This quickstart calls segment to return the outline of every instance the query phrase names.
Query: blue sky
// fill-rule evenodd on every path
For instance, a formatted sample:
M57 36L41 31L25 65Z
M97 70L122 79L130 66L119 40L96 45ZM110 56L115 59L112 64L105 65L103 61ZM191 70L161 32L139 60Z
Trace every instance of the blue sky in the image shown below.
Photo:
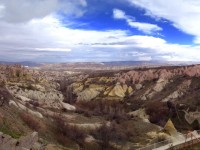
M122 61L152 61L156 60L167 61L200 61L200 8L200 1L196 0L192 0L188 1L184 0L168 1L162 0L157 1L153 0L62 0L17 0L0 0L0 61L29 61L52 62L82 62Z

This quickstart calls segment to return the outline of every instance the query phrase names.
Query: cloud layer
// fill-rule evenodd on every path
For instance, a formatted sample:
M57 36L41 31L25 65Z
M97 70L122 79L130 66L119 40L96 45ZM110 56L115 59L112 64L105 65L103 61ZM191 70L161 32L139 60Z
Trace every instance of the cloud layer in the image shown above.
M146 23L142 22L138 22L134 21L134 18L130 16L127 16L124 11L117 9L113 9L113 17L116 19L124 19L127 23L128 25L141 31L147 34L152 34L162 30L162 28L154 24Z
M76 29L71 27L72 24L78 24L70 19L71 16L76 17L80 17L86 13L88 2L84 0L33 0L0 0L0 60L17 61L31 60L32 61L101 61L146 60L157 60L180 61L199 61L200 50L200 46L175 44L169 43L163 38L154 37L153 34L162 30L162 28L157 25L144 22L137 22L135 18L129 16L122 10L113 8L113 14L111 14L110 19L120 19L126 21L129 26L146 33L146 36L132 34L130 31L117 29L109 30ZM198 43L200 33L198 29L199 21L197 18L199 14L197 9L192 9L198 2L190 4L189 7L190 12L186 12L182 7L186 7L185 4L181 4L180 10L175 9L173 5L164 8L164 1L162 0L156 2L152 0L147 2L144 0L129 0L130 3L146 10L146 14L157 19L164 18L170 20L174 26L183 31L196 36L196 43ZM64 12L65 25L61 20ZM188 16L182 16L182 14L186 15L191 14L195 13L192 17ZM181 20L186 20L186 17L189 21L184 22ZM182 0L176 0L180 2Z
M0 19L3 20L10 22L17 22L17 23L21 22L25 22L31 20L31 19L42 18L56 12L57 11L59 11L68 15L72 15L79 16L83 15L84 11L84 9L87 5L87 2L84 0L36 0L0 0Z
M194 42L197 44L200 44L200 29L199 31L200 23L200 8L199 10L200 5L200 1L196 0L167 0L169 1L163 0L156 1L151 0L145 1L147 0L126 0L128 1L132 4L133 4L146 10L146 15L148 15L154 18L160 19L162 18L166 19L171 22L173 26L184 32L195 36L196 37Z
M25 24L18 24L18 25L7 23L0 23L0 28L4 30L0 30L1 37L0 40L1 45L0 46L0 55L5 58L9 56L10 57L16 57L20 60L38 60L53 61L99 61L122 60L159 60L182 61L190 61L199 60L200 51L200 47L195 46L173 44L167 43L164 39L158 38L152 36L148 36L130 35L129 31L121 30L116 30L100 31L77 29L72 29L63 26L61 22L54 16L49 16L42 19L33 20Z

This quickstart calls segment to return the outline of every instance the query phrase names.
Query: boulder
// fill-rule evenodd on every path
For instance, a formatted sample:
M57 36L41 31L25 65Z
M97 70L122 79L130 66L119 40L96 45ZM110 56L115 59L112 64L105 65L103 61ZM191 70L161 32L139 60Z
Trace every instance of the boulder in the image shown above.
M143 87L142 84L136 84L135 87L138 91L139 90Z
M64 109L65 108L66 110L75 111L76 109L76 107L67 103L61 102L61 103Z

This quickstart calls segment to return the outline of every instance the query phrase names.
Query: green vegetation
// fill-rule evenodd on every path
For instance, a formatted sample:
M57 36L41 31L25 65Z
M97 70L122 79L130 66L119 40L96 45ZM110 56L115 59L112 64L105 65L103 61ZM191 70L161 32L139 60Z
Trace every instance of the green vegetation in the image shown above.
M21 137L21 136L24 134L20 132L13 129L9 124L5 118L4 117L3 122L0 128L0 131L4 133L5 134L9 135L13 138L17 139Z

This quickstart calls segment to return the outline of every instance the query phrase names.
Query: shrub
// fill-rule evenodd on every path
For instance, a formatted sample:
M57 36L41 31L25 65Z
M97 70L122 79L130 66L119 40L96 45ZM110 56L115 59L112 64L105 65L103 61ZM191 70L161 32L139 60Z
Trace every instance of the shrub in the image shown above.
M158 101L154 102L152 102L148 104L146 108L146 112L150 117L149 119L151 123L159 124L159 125L164 121L166 122L168 119L169 115L169 111L166 104Z
M65 120L61 117L59 116L55 116L54 118L55 124L55 128L57 141L61 144L67 146L65 145L69 142L66 142L71 140L77 142L81 147L83 144L83 142L86 136L86 132L83 130L74 125L71 125L65 124Z
M85 115L85 116L89 116L93 115L100 116L104 115L106 116L108 120L125 119L127 118L127 115L126 115L124 103L118 101L100 100L92 100L94 101L84 102L79 102L76 104L77 108L77 113L81 113Z
M33 116L24 112L25 113L21 113L20 116L21 118L28 126L29 127L34 130L36 131L40 131L39 130L41 126L39 121L34 118L33 117Z
M101 147L101 149L106 150L110 150L114 149L110 144L110 142L114 142L118 143L127 142L128 138L127 136L126 129L122 129L121 126L117 125L115 122L111 122L113 123L110 123L110 125L108 125L105 123L99 128L91 133L99 142L99 144Z
M96 137L99 141L100 139L99 145L100 143L101 149L106 149L104 150L109 149L110 149L111 145L110 147L110 142L115 135L114 136L115 130L114 126L108 126L105 124L102 125L102 126L93 133L94 137Z

